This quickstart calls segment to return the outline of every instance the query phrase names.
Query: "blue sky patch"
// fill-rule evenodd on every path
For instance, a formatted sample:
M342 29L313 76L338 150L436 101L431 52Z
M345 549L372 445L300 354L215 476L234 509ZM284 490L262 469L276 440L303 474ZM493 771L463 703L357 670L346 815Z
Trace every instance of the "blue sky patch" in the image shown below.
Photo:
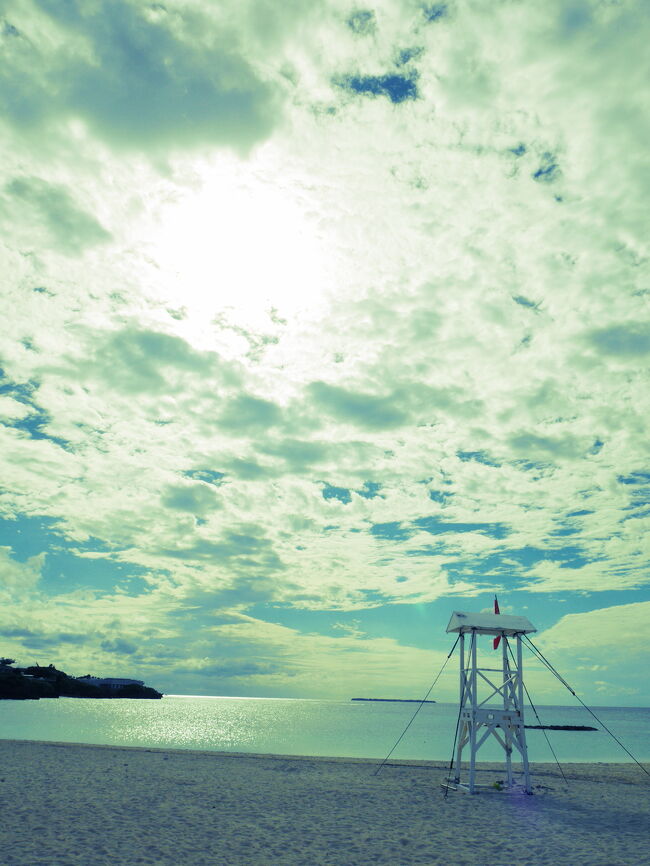
M374 524L370 528L371 534L383 539L399 541L405 540L412 536L412 532L401 524L402 523L398 521Z
M621 483L627 485L641 485L650 484L650 473L643 471L635 471L627 475L619 475L617 480Z
M52 545L57 547L65 543L64 537L56 528L57 520L49 517L32 517L20 516L15 519L0 518L0 545L11 547L13 557L18 561L22 562L49 549Z
M510 530L505 524L499 523L469 522L457 522L441 520L433 516L419 518L414 521L413 525L433 535L452 533L456 533L479 532L496 539L502 539L508 536Z
M537 310L539 309L538 304L522 295L515 295L517 296L512 296L512 300L519 305L530 309Z
M361 95L372 96L386 96L392 103L397 104L410 100L417 100L418 92L415 73L408 76L396 74L386 74L375 76L350 75L337 82L339 86Z
M349 489L341 487L338 487L326 484L322 490L322 497L327 500L330 499L335 499L347 504L351 501L351 494Z
M0 544L11 548L11 556L18 562L23 562L42 553L46 553L38 589L53 596L83 588L94 590L103 593L112 593L118 585L126 594L137 595L148 586L142 576L149 573L149 569L130 563L122 563L110 558L110 546L98 539L90 538L83 542L69 541L56 526L56 521L51 518L21 516L14 520L0 519ZM84 551L95 553L107 553L107 557L85 557L77 554Z
M501 464L492 458L484 451L457 451L456 455L461 461L466 462L472 461L495 467L499 467Z
M123 563L107 558L89 558L77 556L65 550L54 550L50 548L45 559L39 589L52 595L57 595L81 589L87 589L103 594L112 594L118 586L127 595L137 596L147 589L149 583L141 576L149 573L147 569L132 563Z
M50 416L44 410L38 409L24 418L12 422L9 426L27 432L32 439L39 440L47 440L60 447L66 450L72 450L71 444L66 440L60 437L54 436L46 432L47 425L51 422Z
M427 22L435 22L440 20L448 15L448 5L445 3L436 3L425 6L422 10L424 17Z
M532 175L534 180L539 183L550 184L558 180L561 176L561 170L552 153L545 153L542 157L541 163L539 167Z
M369 10L357 10L347 20L348 27L357 35L369 35L375 32L376 26L375 15L373 11Z
M446 546L443 541L437 544L424 544L417 548L412 548L406 551L406 555L410 558L426 557L442 555L446 552Z
M623 485L629 487L629 494L630 498L629 503L625 510L645 509L650 503L650 473L643 471L636 471L624 476L618 476L618 481ZM635 514L636 518L643 515Z
M429 490L429 497L431 500L440 504L444 504L454 495L452 494L437 490Z
M185 477L219 486L222 481L226 476L226 474L222 472L206 469L195 469L191 470L187 470L182 473Z
M414 47L405 48L399 51L396 58L395 63L398 66L402 66L421 57L424 52L424 48L420 46L412 46Z
M372 499L377 497L383 486L379 483L375 482L365 481L362 489L354 491L359 495L367 499Z
M33 396L39 385L35 382L21 383L17 383L8 379L2 369L0 369L0 393L11 397L19 402L25 403L29 405L33 405Z

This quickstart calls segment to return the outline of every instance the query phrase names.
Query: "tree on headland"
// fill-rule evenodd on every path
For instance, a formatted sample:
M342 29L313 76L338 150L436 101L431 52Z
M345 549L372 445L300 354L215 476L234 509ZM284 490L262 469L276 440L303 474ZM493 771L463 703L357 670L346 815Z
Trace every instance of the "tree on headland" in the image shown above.
M25 677L22 669L10 667L14 660L8 659L0 659L4 663L0 665L0 698L17 700L30 699L37 699L43 697L56 697L57 693L53 683Z
M10 666L15 660L0 657L0 699L37 699L45 697L108 698L138 698L161 699L163 694L140 683L130 682L122 687L111 687L112 681L93 683L89 682L90 676L78 678L69 675L50 664L46 667L38 664L23 668L14 668Z

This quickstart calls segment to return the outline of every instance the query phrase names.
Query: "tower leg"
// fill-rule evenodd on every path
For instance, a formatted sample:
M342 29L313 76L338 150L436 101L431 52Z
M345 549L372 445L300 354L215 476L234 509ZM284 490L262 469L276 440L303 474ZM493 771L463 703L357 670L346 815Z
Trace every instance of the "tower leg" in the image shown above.
M523 750L523 764L524 770L525 790L527 794L532 794L532 788L531 783L529 766L526 743L525 739L525 735L522 728Z
M471 644L471 695L472 709L470 725L470 758L469 781L469 790L470 794L475 794L476 756L477 728L476 716L477 704L477 636L473 630Z
M509 649L509 644L507 636L502 635L502 658L503 680L503 707L504 711L511 710L513 703L513 699L512 687L510 681L511 674L510 663L508 655ZM506 779L507 788L512 788L513 782L512 762L513 732L511 725L506 722L503 729L505 745Z
M460 710L458 720L457 738L456 759L456 769L454 779L456 783L460 782L461 774L461 766L463 746L464 739L467 731L465 722L461 720L461 712L467 698L467 677L465 669L465 635L461 632L460 637Z
M512 728L509 726L504 730L506 746L506 768L507 784L508 788L512 788L513 784L512 759Z
M464 740L467 735L467 725L465 721L459 722L459 726L456 755L456 770L454 780L456 783L460 782L461 772L462 753Z
M469 793L474 795L475 791L476 757L476 724L472 720L470 734L470 756L469 779Z
M522 656L522 648L521 637L518 633L517 638L517 686L520 720L520 730L522 758L524 773L525 790L527 794L532 794L532 790L526 740L524 718L524 704L523 700L524 696L523 683Z

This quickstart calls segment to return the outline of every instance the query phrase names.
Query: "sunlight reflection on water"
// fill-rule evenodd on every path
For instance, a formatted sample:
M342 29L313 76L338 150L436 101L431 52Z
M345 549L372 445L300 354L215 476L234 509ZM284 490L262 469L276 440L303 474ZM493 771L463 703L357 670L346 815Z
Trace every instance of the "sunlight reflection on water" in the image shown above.
M2 701L1 738L220 751L361 757L380 759L386 756L417 708L415 704L281 699L253 699L182 696L165 696L161 701L69 699L30 701ZM449 760L458 708L448 704L425 705L392 757L404 759ZM548 732L560 761L629 761L628 756L602 730L597 733ZM650 760L650 709L602 708L596 712L640 760ZM597 724L582 708L540 707L541 720L548 724ZM553 761L541 731L527 731L531 760ZM481 760L500 760L501 756L495 743L481 750Z

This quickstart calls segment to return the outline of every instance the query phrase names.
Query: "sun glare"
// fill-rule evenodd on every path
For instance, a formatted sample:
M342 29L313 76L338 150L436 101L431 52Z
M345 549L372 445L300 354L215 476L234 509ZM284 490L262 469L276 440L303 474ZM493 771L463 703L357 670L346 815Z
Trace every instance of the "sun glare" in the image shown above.
M169 303L185 309L187 317L205 321L228 309L240 324L250 324L267 319L272 308L282 317L317 304L324 290L324 258L321 240L317 237L315 221L307 215L308 203L289 190L278 188L254 178L243 179L220 176L206 185L201 190L167 206L160 221L158 232L150 247L155 262L168 279Z

